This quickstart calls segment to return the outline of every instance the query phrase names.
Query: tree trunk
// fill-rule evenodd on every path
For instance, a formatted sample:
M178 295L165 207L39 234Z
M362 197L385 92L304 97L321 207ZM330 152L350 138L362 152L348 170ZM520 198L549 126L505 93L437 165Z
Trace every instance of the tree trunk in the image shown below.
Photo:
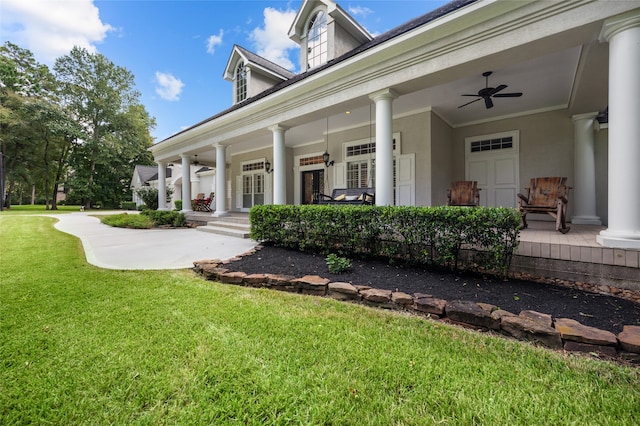
M9 185L5 200L5 208L10 209L11 205L11 195L13 191L15 183L15 181L11 180L9 183Z

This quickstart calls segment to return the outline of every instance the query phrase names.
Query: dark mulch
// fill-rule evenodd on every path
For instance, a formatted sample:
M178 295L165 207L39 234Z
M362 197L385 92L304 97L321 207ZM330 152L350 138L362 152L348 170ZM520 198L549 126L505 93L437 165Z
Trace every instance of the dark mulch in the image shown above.
M489 303L516 314L523 310L533 310L549 314L556 318L568 318L576 320L583 324L618 334L624 325L640 325L640 304L613 296L594 293L570 287L516 279L502 280L498 278L486 278L469 274L457 274L421 268L397 266L374 260L352 260L352 270L346 273L331 274L323 256L270 246L265 246L255 254L245 257L224 267L234 271L242 271L248 274L257 273L283 274L298 277L309 275L318 275L334 282L347 282L359 285L366 285L381 289L398 290L409 294L424 293L446 300L465 300Z

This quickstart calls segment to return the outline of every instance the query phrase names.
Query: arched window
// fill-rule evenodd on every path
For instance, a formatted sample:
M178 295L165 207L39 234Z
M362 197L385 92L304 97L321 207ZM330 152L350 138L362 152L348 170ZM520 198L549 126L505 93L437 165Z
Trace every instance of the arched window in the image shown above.
M240 62L236 68L235 74L236 96L236 103L243 101L247 98L247 77L246 68L244 62Z
M327 17L325 11L319 11L310 21L308 26L307 49L307 57L308 69L319 66L327 62Z

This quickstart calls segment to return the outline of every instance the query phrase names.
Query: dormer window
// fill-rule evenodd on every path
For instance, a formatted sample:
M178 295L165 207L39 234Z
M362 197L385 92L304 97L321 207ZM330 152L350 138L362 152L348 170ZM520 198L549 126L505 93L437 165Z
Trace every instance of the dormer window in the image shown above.
M328 43L327 22L327 14L323 11L319 11L310 19L308 26L307 49L307 55L308 69L310 69L321 65L327 62Z
M237 65L235 73L235 81L236 103L241 102L247 98L247 73L245 64L241 61Z

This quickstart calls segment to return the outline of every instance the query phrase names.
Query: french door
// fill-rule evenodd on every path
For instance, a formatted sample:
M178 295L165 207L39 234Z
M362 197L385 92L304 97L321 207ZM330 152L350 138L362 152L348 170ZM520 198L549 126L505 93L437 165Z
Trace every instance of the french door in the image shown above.
M255 173L253 174L246 174L242 175L242 210L248 211L253 205L261 205L265 203L265 173Z
M301 171L301 179L302 183L301 188L301 204L312 204L317 197L317 194L324 193L325 170L321 169L317 170Z

